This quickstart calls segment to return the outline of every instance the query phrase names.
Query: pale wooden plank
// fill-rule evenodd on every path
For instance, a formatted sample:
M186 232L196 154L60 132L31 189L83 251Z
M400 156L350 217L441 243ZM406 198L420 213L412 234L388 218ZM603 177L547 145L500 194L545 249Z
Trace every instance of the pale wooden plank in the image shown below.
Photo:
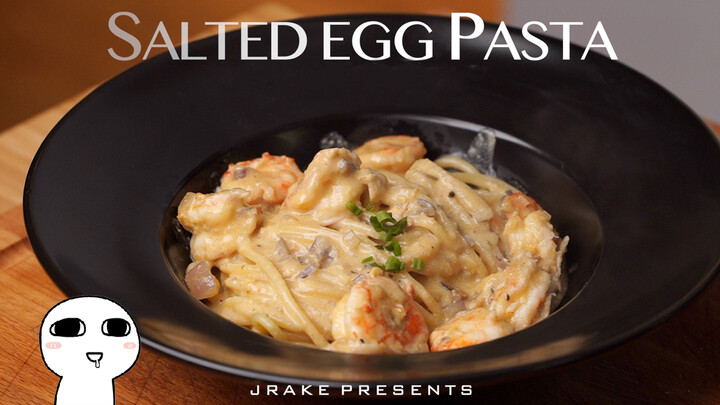
M37 345L27 360L23 365L1 398L2 403L13 404L48 404L54 402L56 388L59 378L48 369L44 367L40 368L35 365L39 364L43 364L42 355Z
M115 380L115 388L116 404L135 404L141 399L141 395L148 386L148 382L154 371L155 366L159 359L159 355L154 351L145 347L141 347L141 351L137 363L125 374Z
M2 307L0 314L0 334L12 339L3 339L3 343L0 347L0 367L3 371L0 375L0 392L12 399L22 398L29 401L32 397L26 397L14 391L20 383L20 391L26 391L22 386L24 380L16 378L23 372L27 372L26 368L35 369L45 368L41 358L37 361L31 360L31 354L38 348L38 329L46 312L59 301L63 298L62 294L43 271L28 246L24 247L25 258L11 265L0 267L0 300Z

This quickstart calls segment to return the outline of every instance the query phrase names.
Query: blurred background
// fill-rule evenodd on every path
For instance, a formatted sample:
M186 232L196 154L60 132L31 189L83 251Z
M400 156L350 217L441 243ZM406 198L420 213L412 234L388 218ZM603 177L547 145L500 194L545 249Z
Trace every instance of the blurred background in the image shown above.
M174 41L180 39L180 21L189 22L191 38L213 34L203 23L209 21L270 21L324 14L368 12L406 12L445 15L455 11L474 12L487 21L505 20L508 24L519 26L528 21L585 21L584 27L573 27L571 41L586 44L598 20L602 21L621 62L637 69L664 85L706 118L720 120L720 80L716 77L720 67L720 24L715 20L720 13L720 1L700 0L681 2L666 0L608 0L600 2L578 2L571 0L534 1L530 0L375 0L355 1L311 0L296 2L285 0L259 1L255 0L157 1L101 1L1 0L0 9L0 131L10 127L123 71L139 61L123 62L113 59L106 50L112 46L121 54L131 47L109 32L107 19L117 11L129 11L138 16L141 22L130 31L143 43L143 53L159 21L163 21ZM550 27L547 34L561 37L560 27ZM124 19L121 27L128 27L129 19Z

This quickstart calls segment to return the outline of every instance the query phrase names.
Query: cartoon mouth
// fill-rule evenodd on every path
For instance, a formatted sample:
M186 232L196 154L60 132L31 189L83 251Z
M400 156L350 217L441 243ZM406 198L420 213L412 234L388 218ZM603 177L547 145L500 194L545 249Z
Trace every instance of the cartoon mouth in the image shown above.
M103 353L101 352L87 352L86 355L88 359L89 360L95 363L95 368L100 368L100 361L103 357Z

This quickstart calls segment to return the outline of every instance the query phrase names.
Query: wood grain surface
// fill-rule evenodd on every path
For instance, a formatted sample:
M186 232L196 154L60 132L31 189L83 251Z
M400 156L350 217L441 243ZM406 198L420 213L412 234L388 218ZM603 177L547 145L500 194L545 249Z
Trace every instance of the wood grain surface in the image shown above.
M452 396L449 400L472 403L595 403L600 404L617 403L699 404L720 402L720 280L715 280L701 295L656 329L645 335L593 359L544 372L532 377L488 386L474 386L472 397ZM38 331L45 312L65 297L45 273L32 252L23 224L21 202L24 177L33 155L44 137L54 125L83 95L78 95L0 134L0 279L0 331L3 337L0 347L0 404L51 404L59 378L44 366L38 345ZM186 404L329 403L338 399L301 396L287 397L251 396L250 392L259 382L221 374L179 361L143 346L139 360L129 372L116 380L116 404ZM266 17L284 18L265 9ZM720 125L708 124L720 135Z

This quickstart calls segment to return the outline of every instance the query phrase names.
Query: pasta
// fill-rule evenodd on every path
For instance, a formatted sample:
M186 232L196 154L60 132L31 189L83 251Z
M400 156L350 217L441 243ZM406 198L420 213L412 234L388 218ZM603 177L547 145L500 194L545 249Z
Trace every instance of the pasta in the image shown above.
M498 178L487 176L461 157L445 156L433 161L424 158L425 147L418 138L400 135L378 137L353 150L332 148L319 151L303 173L290 157L264 154L259 158L230 165L214 194L187 193L178 209L178 220L192 235L190 243L192 262L186 271L186 282L192 295L229 320L276 339L336 351L356 353L411 353L454 349L495 339L529 326L546 317L563 296L562 260L569 238L560 238L550 222L550 215L531 198Z

